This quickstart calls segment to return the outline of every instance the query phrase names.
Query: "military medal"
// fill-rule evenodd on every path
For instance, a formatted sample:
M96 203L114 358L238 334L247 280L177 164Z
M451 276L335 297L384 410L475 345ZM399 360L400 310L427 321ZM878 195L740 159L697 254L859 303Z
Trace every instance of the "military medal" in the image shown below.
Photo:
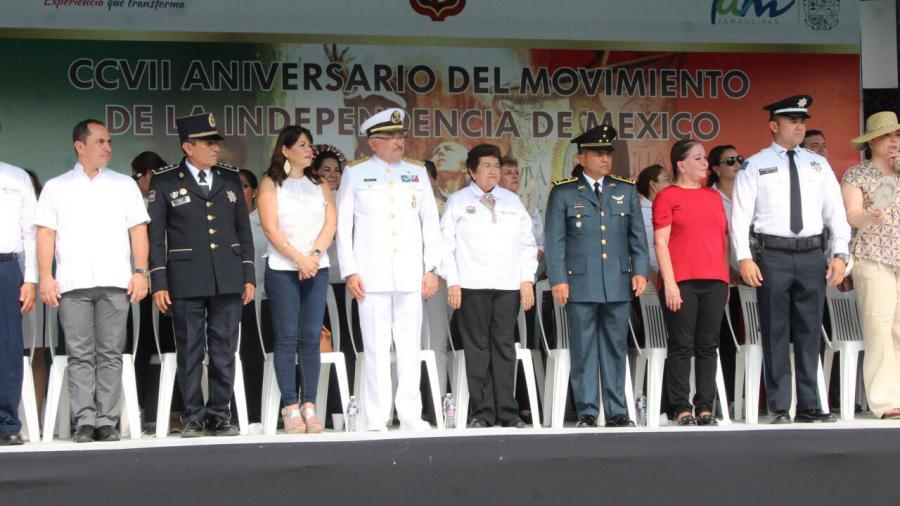
M411 207L414 208L417 206L417 203L415 194L412 194L411 199Z
M173 199L177 198L178 196L178 192L176 191L174 191L170 193L170 197Z
M179 191L180 196L181 195L185 195L187 194L187 190L185 188L181 188Z
M235 203L237 200L237 198L234 192L230 190L229 190L225 192L228 199L231 203Z

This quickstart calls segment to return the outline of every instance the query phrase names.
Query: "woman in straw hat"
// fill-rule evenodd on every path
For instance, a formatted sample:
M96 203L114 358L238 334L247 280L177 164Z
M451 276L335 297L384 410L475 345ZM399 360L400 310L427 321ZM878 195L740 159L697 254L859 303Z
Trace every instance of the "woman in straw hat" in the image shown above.
M853 275L861 312L865 347L864 378L869 405L874 413L884 419L900 419L900 126L895 112L879 112L867 118L865 134L850 141L856 149L866 151L865 161L849 169L843 177L842 190L849 223L858 230L850 251L855 260Z

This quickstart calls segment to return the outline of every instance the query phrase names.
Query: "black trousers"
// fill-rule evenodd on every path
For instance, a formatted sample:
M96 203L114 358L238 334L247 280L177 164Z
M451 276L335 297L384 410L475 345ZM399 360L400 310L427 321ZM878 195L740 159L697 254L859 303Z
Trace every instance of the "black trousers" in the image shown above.
M688 280L678 283L682 300L682 307L674 313L665 306L665 293L661 290L660 297L668 334L668 346L665 377L667 394L672 411L676 416L683 412L711 412L716 392L717 351L719 343L719 332L728 295L728 284L717 280ZM692 357L694 361L696 390L692 404L690 400L690 374Z
M514 397L515 348L514 329L520 302L519 290L497 290L463 289L461 306L457 313L459 329L465 351L467 379L470 396L471 414L469 419L478 418L490 424L508 421L518 417L518 407Z
M238 327L242 314L241 294L227 294L208 297L173 299L172 307L177 353L177 379L185 406L182 418L184 422L201 422L208 417L218 417L230 419L229 403L232 397L234 380ZM209 355L208 378L208 399L204 406L201 384L203 370L203 363L205 352Z
M775 412L788 411L791 405L792 391L790 353L791 339L794 344L798 411L820 408L817 386L822 315L826 288L825 274L827 267L823 252L817 249L804 252L795 252L766 249L759 256L759 266L763 276L763 284L757 291L764 363L764 374L769 410Z

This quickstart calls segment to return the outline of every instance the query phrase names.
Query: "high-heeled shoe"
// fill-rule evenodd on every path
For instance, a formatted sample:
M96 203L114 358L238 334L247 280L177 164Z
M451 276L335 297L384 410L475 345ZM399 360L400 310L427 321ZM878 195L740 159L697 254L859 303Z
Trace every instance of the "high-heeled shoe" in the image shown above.
M319 433L323 432L324 428L317 418L315 407L310 405L301 405L300 411L306 424L306 433Z
M283 416L284 432L287 434L299 434L306 433L308 429L307 425L302 414L302 410L298 408L288 408L286 407L281 410L282 418Z

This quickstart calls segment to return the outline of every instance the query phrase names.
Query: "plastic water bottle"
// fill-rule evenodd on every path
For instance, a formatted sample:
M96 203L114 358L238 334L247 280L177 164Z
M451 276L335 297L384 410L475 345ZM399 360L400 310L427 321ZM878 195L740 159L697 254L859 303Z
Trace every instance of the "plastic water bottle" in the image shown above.
M443 413L445 428L448 429L452 429L456 428L456 404L451 393L447 393L443 400Z
M636 406L637 426L647 426L647 401L646 396L642 393L636 401Z
M355 432L359 430L359 416L360 408L355 396L351 396L348 404L345 422L345 430L349 432Z

